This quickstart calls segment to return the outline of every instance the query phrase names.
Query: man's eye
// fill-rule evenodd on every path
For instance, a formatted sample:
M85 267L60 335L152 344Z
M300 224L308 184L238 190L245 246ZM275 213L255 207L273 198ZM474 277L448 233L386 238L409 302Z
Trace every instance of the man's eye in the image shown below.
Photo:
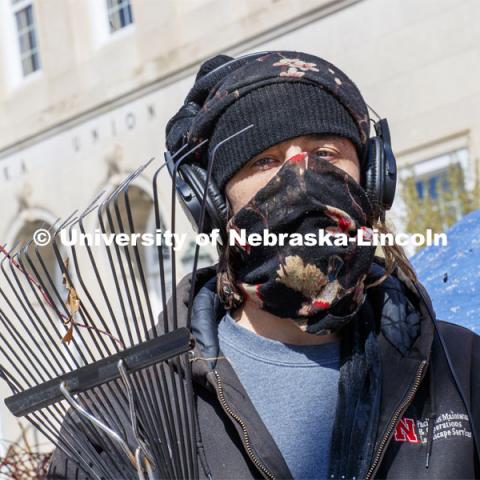
M334 158L335 156L334 152L330 150L326 149L319 149L314 152L314 155L325 159L330 160Z
M263 157L253 162L253 165L252 165L255 169L264 170L271 168L277 165L278 162L279 161L271 157Z

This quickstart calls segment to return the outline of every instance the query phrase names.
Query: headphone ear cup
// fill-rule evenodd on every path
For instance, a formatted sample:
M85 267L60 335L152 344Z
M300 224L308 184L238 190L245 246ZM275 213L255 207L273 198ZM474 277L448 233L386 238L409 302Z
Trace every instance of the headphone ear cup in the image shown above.
M391 147L389 136L383 140L384 164L383 186L382 199L382 205L385 210L389 210L393 203L396 191L397 177L397 168L396 159Z
M378 215L383 205L383 179L385 174L384 153L382 140L378 137L373 137L369 139L367 163L364 176L364 188L375 210L375 215Z
M198 230L200 226L201 208L205 187L207 187L206 209L202 231L201 233L210 233L213 229L217 228L221 230L225 227L227 220L227 206L224 197L212 179L207 183L207 170L196 164L186 164L180 167L181 174L185 182L189 185L192 190L197 203L195 212L191 212Z

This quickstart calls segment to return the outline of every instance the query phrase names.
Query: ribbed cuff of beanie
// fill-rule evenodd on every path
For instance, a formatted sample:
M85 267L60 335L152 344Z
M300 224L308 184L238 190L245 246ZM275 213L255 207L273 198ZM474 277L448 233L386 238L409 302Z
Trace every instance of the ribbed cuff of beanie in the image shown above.
M337 135L351 139L359 152L361 148L360 133L352 117L339 101L332 95L316 86L298 82L284 82L261 87L242 97L230 106L218 120L209 143L209 158L216 144L249 125L254 124L252 128L228 141L219 147L215 156L212 175L221 192L233 175L254 156L276 144L294 137L312 134L326 134Z

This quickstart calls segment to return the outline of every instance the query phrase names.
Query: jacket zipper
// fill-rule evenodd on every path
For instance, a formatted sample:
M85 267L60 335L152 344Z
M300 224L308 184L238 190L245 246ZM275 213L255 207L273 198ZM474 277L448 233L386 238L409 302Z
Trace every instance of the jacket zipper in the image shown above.
M395 412L386 433L383 437L371 466L365 477L365 480L369 480L375 472L382 457L385 448L397 424L400 417L408 407L412 400L423 378L426 366L428 362L425 360L421 362L416 374L415 380L405 400Z
M232 411L225 399L223 392L223 387L221 383L220 377L217 371L215 369L214 373L216 378L218 395L221 403L225 411L233 418L238 422L242 429L243 433L243 442L249 457L255 465L259 471L271 480L275 480L274 474L270 471L267 468L258 458L254 453L251 445L249 435L245 424L241 418Z

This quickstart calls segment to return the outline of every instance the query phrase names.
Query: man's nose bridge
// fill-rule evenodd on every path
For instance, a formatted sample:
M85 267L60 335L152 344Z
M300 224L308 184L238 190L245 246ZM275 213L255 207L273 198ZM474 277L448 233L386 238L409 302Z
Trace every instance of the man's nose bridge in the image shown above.
M298 145L290 145L285 151L283 162L284 163L292 158L297 155L305 151L305 149Z
M297 163L303 161L308 154L306 151L299 149L299 151L298 152L290 156L285 160L292 163Z

